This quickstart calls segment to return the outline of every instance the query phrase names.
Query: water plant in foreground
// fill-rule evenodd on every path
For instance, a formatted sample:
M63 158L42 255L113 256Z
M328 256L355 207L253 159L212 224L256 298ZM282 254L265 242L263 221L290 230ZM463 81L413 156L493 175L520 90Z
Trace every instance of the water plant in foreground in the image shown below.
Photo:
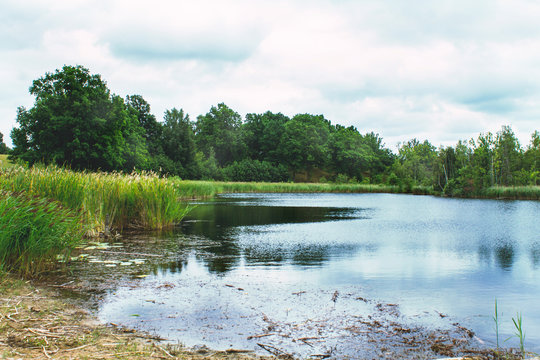
M63 207L57 202L21 193L12 193L4 191L0 193L0 270L17 272L24 276L34 276L50 267L54 266L58 255L67 257L72 249L82 240L85 230L79 214Z
M496 348L497 354L499 351L499 315L498 308L497 299L495 299L495 311L493 319L495 324L496 340Z
M126 227L136 227L148 229L160 229L169 227L180 221L190 209L180 201L181 191L173 182L151 173L132 173L134 174L76 172L54 166L35 166L31 168L18 167L0 170L0 187L7 191L16 192L24 192L31 196L35 195L59 201L63 206L75 211L80 211L84 223L88 224L92 233L107 232L113 228L120 231Z
M524 344L525 338L525 334L523 328L522 317L521 313L517 313L516 317L511 319L516 329L514 336L518 338L520 343L520 347L521 355L524 360L526 355L525 350Z

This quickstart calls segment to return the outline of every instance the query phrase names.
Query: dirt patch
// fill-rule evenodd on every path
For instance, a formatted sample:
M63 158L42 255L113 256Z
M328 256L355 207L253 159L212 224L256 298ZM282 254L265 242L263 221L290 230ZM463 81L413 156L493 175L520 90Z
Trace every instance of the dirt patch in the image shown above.
M3 274L0 279L0 358L15 359L173 359L228 359L232 360L265 359L270 357L258 356L248 351L233 349L218 352L205 348L194 350L177 345L163 344L160 339L151 335L112 325L106 326L97 322L88 311L76 306L61 298L57 290L34 284L28 281L23 281Z

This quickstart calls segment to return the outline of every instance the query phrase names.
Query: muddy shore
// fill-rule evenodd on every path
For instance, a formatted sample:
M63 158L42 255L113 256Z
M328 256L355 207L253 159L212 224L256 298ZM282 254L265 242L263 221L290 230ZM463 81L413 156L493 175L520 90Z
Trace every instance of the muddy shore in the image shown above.
M78 301L68 300L62 293L67 290L60 284L24 281L11 276L4 276L0 282L0 357L7 359L76 359L80 358L93 359L248 359L293 358L285 346L285 341L277 342L272 340L278 338L300 343L308 347L323 341L326 335L324 323L306 322L302 325L275 322L267 316L264 320L267 326L261 333L250 335L252 341L256 342L261 351L257 354L250 350L234 349L214 351L203 346L192 349L168 342L155 335L116 325L99 323L89 310L82 307ZM406 328L397 322L384 322L380 316L397 311L397 304L378 304L378 314L351 322L343 329L343 340L354 337L361 337L365 339L364 347L372 349L366 359L384 359L411 358L430 359L461 356L473 359L496 359L496 354L491 350L479 349L472 346L474 334L469 330L456 324L456 331L446 331ZM334 356L331 352L308 356L313 359L332 358L360 358L355 356ZM518 359L513 352L505 353L506 359ZM300 336L308 328L314 336Z

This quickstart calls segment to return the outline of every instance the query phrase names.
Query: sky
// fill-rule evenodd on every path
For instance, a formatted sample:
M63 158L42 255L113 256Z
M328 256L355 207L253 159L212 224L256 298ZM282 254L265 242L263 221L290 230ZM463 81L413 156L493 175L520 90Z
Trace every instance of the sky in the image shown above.
M510 125L523 146L529 145L532 132L540 127L540 1L516 0L332 0L200 0L196 1L82 0L1 0L0 8L0 129L7 144L12 145L8 135L15 125L18 106L32 107L35 99L27 92L33 81L66 65L82 65L105 80L110 90L120 96L140 94L149 102L153 114L161 121L165 109L182 108L194 119L222 101L243 116L248 113L279 112L291 117L299 113L322 114L334 124L353 125L362 133L373 131L381 136L386 146L395 152L399 143L415 138L429 141L436 146L449 146L489 131L495 133L504 125Z

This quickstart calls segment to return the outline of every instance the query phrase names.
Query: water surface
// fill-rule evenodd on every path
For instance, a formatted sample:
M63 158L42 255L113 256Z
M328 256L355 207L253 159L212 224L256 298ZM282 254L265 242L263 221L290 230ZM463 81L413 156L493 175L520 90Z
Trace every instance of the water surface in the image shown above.
M526 348L540 353L540 202L448 199L432 197L388 194L237 194L222 196L215 201L201 202L179 228L139 252L165 252L146 277L108 292L99 306L98 314L102 320L150 331L191 346L202 344L221 349L232 347L262 350L256 342L280 346L302 356L320 353L353 357L369 346L365 333L371 331L377 322L387 321L396 330L398 326L453 331L465 327L474 331L476 344L494 346L495 340L493 304L496 298L499 306L501 342L515 333L511 319L521 312L526 333ZM280 334L253 339L249 336L274 333ZM517 339L510 339L505 346L517 346Z

